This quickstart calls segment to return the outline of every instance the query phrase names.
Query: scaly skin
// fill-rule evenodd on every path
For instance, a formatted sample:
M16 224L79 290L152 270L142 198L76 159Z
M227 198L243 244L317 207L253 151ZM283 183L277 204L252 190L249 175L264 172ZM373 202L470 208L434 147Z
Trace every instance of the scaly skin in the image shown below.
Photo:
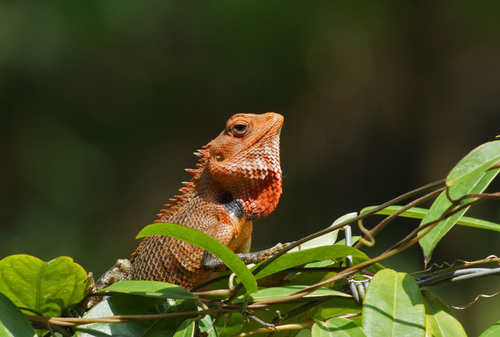
M191 182L184 183L185 187L180 189L181 195L171 199L172 203L162 210L156 222L168 222L187 226L201 231L215 238L235 252L240 253L240 257L247 263L262 261L281 249L281 244L261 252L249 253L252 229L252 220L269 215L276 207L282 192L282 178L279 154L279 138L283 120L281 115L274 113L263 114L236 114L227 121L226 127L222 133L196 153L200 158L196 169L187 169L193 176ZM225 268L221 262L203 249L173 238L164 236L151 236L144 239L133 254L131 260L122 260L114 267L115 271L107 273L98 281L97 287L101 288L120 279L155 280L173 283L189 288L214 277L216 273Z

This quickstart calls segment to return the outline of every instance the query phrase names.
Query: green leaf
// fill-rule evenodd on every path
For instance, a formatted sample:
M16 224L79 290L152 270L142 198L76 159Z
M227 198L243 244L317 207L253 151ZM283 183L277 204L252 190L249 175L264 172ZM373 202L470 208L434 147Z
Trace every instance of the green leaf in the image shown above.
M125 294L118 294L107 299L99 303L88 312L86 313L85 318L97 318L108 317L118 315L140 315L159 314L176 313L186 311L196 311L197 307L194 301L177 300L172 305L172 300L170 300ZM76 329L75 336L80 337L111 336L121 336L172 337L182 323L189 317L186 316L182 317L174 317L166 319L137 321L133 322L117 323L96 323L79 326Z
M320 261L344 257L347 255L366 257L366 254L352 247L336 245L332 246L318 247L282 255L265 268L259 272L256 276L257 279L261 278L292 267L316 261Z
M443 337L451 336L458 337L468 337L460 322L454 317L451 310L448 305L432 292L423 290L423 295L426 314L426 333L428 336Z
M312 335L311 329L301 329L296 335L295 337L311 337Z
M362 236L358 236L354 235L351 238L351 243L353 246L358 242L361 237ZM345 238L340 240L339 240L334 244L337 245L346 245L346 241Z
M361 313L361 305L351 298L332 298L321 305L318 309L314 315L314 320L324 320L335 317L351 313Z
M265 288L261 289L254 293L249 296L249 300L252 302L263 300L285 297L308 287L309 286L295 285L287 286ZM350 295L342 292L327 288L321 288L303 297L322 297L326 296L349 297L353 297ZM232 303L240 303L245 301L246 296L238 296Z
M366 335L361 328L357 324L352 321L348 319L339 317L335 317L325 322L320 321L315 323L312 328L312 337L366 337Z
M245 324L246 320L245 316L239 312L228 314L218 316L215 322L215 327L220 337L230 337L240 333L242 329Z
M462 225L464 226L482 229L500 231L500 224L492 222L470 217L462 216L456 223L456 225ZM429 210L425 208L416 207L412 207L397 216L405 217L409 218L422 219L426 216ZM402 206L393 205L386 208L380 211L376 212L376 214L383 215L390 215L400 210ZM371 206L363 209L360 213L364 213L378 206Z
M338 236L338 229L331 232L323 235L314 239L310 240L299 246L289 251L289 253L323 246L329 246L335 244ZM344 221L357 216L357 212L352 212L354 213L349 213L335 220L330 227L334 226Z
M129 281L121 281L113 284L101 290L101 292L105 291L109 291L121 293L125 293L143 296L163 298L180 299L196 299L197 297L181 286L164 282L156 281L146 281L133 280Z
M469 208L467 207L446 219L440 222L432 228L427 235L420 239L419 243L423 251L425 260L425 264L429 263L433 250L442 237L447 233ZM448 193L452 200L456 200L468 194L482 193L485 189L500 171L498 168L487 172L480 176L459 185L450 187ZM421 222L420 226L433 221L439 218L448 210L452 203L448 198L447 192L443 191L433 203L428 213Z
M322 260L324 261L313 262L303 265L302 270L298 271L291 271L285 275L281 275L286 281L286 285L309 285L317 283L325 280L334 276L337 272L333 269L342 267L342 261L338 262L330 260ZM315 268L333 268L330 270L318 270ZM270 275L271 279L275 276L271 276Z
M499 139L494 141L488 142L481 145L473 150L462 159L459 162L449 173L446 179L446 186L454 186L466 182L483 174L484 173L500 160L500 143Z
M0 292L4 294L14 303L18 306L24 307L35 310L45 316L60 316L63 310L70 309L80 302L85 298L88 288L87 273L80 265L76 263L69 257L59 257L47 263L35 257L28 255L21 254L19 255L12 255L0 260Z
M229 268L233 272L237 275L245 287L247 293L251 293L257 291L257 284L255 278L238 256L228 248L212 237L204 233L188 227L175 224L165 223L156 223L147 226L140 231L136 238L140 238L153 235L160 235L169 236L192 244L202 248L208 251L223 261Z
M374 274L381 270L385 269L386 268L379 263L375 263L363 269L366 270ZM366 261L370 259L367 257L353 256L353 266L355 265Z
M212 317L208 315L207 315L198 321L198 323L199 329L201 333L201 336L212 337L218 337L217 329L214 326Z
M496 337L500 336L500 321L499 321L495 323L481 334L479 337Z
M173 336L174 337L191 337L194 335L195 327L195 321L192 319L188 319L181 323L181 324L176 331Z
M377 273L372 280L367 290L362 309L363 317L363 329L368 336L381 336L385 337L396 336L424 336L425 332L425 312L422 295L418 286L414 278L405 273L397 273L395 270L385 269Z
M0 336L11 337L31 337L35 335L35 331L32 327L25 315L15 306L9 298L4 295L5 294L0 293Z

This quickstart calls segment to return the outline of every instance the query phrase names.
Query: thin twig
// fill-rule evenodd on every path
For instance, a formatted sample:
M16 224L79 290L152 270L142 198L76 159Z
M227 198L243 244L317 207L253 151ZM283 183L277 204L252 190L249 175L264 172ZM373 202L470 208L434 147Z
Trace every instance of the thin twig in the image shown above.
M218 308L216 309L202 310L160 314L136 315L120 315L98 318L85 318L63 317L49 317L26 315L26 316L30 321L67 326L74 326L95 323L123 323L135 321L141 321L170 318L179 317L190 317L203 316L213 314L220 314L238 311L234 309Z
M264 327L249 331L240 333L235 335L234 337L244 337L256 334L273 332L277 332L293 330L298 330L310 328L316 323L312 320L302 323L288 324L268 327Z
M418 205L432 198L436 195L441 193L445 188L443 188L433 191L413 201L402 207L398 210L392 214L388 216L373 228L365 234L369 237L373 237L375 235L381 230L390 222L398 216L409 209ZM363 243L361 239L355 246L355 248L360 248Z
M399 246L404 244L419 232L426 229L431 226L435 226L438 223L454 215L462 210L467 208L482 199L475 199L458 207L457 207L450 211L447 211L441 215L438 219L431 221L418 227L411 232L404 238L387 250L395 249ZM428 233L428 231L425 232Z

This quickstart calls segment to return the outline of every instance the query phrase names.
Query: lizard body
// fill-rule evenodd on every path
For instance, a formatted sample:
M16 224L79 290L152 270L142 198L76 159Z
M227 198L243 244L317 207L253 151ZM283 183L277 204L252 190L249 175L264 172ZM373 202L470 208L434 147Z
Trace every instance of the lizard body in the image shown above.
M247 263L262 261L282 248L281 244L261 252L249 253L252 229L252 220L266 216L274 210L282 192L282 178L279 153L279 138L283 120L281 115L274 113L263 114L236 114L227 121L224 131L195 154L200 157L196 169L186 169L193 176L191 181L182 183L186 186L180 189L181 194L172 199L170 204L158 214L159 219L154 222L168 222L187 226L201 231L215 238L235 252ZM96 287L100 289L116 281L126 279L163 281L176 284L189 288L214 277L217 272L225 269L222 262L203 249L171 237L161 236L150 236L143 239L130 260L122 259L98 281Z

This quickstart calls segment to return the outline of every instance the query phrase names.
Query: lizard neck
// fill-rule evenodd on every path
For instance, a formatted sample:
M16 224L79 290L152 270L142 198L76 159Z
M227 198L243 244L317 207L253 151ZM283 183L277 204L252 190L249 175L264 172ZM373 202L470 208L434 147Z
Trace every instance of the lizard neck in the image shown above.
M267 216L275 209L279 201L282 191L282 187L281 172L271 172L265 179L255 179L243 181L235 185L231 192L234 199L241 203L246 214L249 219L255 219Z
M200 156L196 169L187 169L185 170L193 175L191 182L182 182L185 186L180 189L181 194L170 199L171 203L164 206L167 208L160 210L159 219L154 222L168 222L171 215L180 207L184 204L189 202L195 197L202 197L207 203L216 204L222 204L226 205L231 204L242 209L238 217L250 220L266 216L273 212L279 201L282 191L282 174L279 166L267 171L258 178L242 178L224 186L213 178L207 165L209 153L206 146L201 150L199 150Z

